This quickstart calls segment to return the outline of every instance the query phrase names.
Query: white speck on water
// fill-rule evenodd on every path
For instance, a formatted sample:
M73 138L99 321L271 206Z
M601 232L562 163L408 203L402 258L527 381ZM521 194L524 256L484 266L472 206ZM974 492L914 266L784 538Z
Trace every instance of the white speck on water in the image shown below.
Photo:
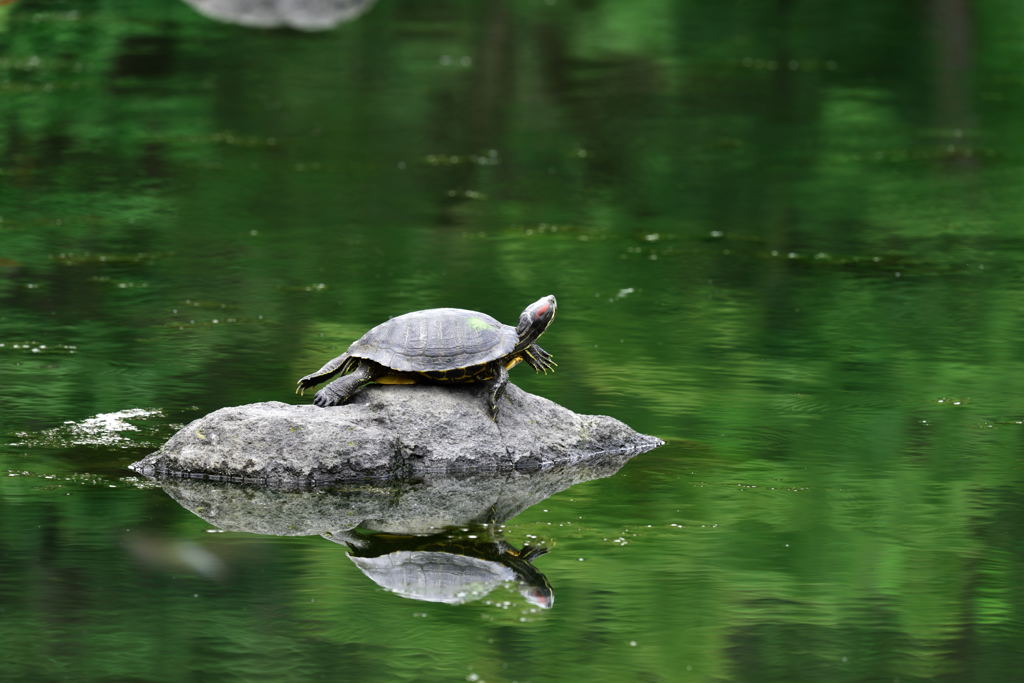
M724 231L718 230L713 230L708 234L713 238L721 238L725 235ZM775 255L774 252L773 255Z
M140 418L155 415L158 411L142 409L129 409L110 413L100 414L82 421L77 426L77 431L84 434L98 434L104 432L137 431L137 427L125 421L128 418Z
M35 433L22 432L17 435L26 440L21 443L68 446L77 445L122 446L138 445L121 432L139 431L138 427L126 420L144 418L160 415L160 411L137 408L102 414L80 421L65 421L61 426Z
M644 240L650 242L654 242L660 239L660 233L651 233L645 235Z
M623 288L618 291L613 299L621 299L635 292L635 288L631 287L626 287L628 288Z
M629 641L629 646L632 647L636 647L637 645L637 641L633 640Z

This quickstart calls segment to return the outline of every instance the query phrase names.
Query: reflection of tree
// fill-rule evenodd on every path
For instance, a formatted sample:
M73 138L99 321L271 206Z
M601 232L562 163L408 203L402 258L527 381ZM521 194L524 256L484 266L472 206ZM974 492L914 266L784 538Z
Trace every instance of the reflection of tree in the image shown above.
M974 96L971 74L975 66L974 25L972 4L966 0L936 0L928 4L933 32L934 56L934 122L942 132L952 150L949 156L961 166L977 164L978 159L972 155L964 157L965 143L970 144L970 138L965 141L965 135L973 137L975 133L976 117L974 110Z

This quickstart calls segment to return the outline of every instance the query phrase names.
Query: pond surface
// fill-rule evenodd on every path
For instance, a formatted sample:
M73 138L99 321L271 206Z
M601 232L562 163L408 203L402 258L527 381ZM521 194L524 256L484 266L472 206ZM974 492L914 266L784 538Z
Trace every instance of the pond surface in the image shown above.
M1021 451L1024 434L1024 76L1024 15L1014 2L735 3L672 1L378 2L357 18L322 32L252 29L203 16L184 3L117 0L24 0L0 5L0 646L11 680L848 681L1005 681L1024 668L1024 505ZM255 533L210 522L126 469L189 421L220 407L266 400L295 401L294 383L388 316L441 305L481 310L512 324L526 304L549 292L559 296L559 316L543 339L560 366L553 376L516 368L512 381L579 412L611 414L668 445L536 502L494 529L496 548L548 550L529 559L552 590L550 609L526 598L513 580L459 605L403 597L362 572L351 548L316 535ZM464 550L478 530L456 528L436 542Z

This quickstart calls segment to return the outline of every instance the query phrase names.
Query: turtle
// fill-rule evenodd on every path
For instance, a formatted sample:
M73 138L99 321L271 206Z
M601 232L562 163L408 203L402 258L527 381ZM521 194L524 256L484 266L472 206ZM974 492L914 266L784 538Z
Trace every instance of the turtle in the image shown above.
M465 383L478 382L487 384L487 404L490 416L496 418L499 402L508 382L508 371L523 360L537 372L553 371L557 364L536 342L553 320L557 306L555 295L547 295L530 304L521 314L516 327L505 325L485 313L457 308L437 308L411 312L390 319L374 327L348 347L346 352L328 362L320 369L299 379L296 390L298 394L337 375L342 376L316 392L313 403L320 407L342 405L367 384Z
M324 539L349 547L348 557L364 574L379 586L402 597L431 602L461 604L482 598L503 584L514 588L531 604L546 610L553 605L554 592L546 576L533 566L533 560L547 553L548 547L525 545L518 550L492 531L493 527L470 528L471 534L451 529L427 536L385 533L365 534L354 531L323 534Z

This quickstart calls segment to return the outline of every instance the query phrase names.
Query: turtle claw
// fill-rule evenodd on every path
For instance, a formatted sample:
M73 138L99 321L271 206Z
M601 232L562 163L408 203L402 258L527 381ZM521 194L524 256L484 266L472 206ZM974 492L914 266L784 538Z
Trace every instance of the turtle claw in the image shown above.
M303 396L306 389L316 385L317 383L315 380L311 379L312 375L307 375L298 380L296 388L295 393L301 396Z
M546 374L549 372L554 372L557 365L550 354L542 348L536 345L533 345L524 351L524 360L537 372Z
M319 407L324 408L343 404L346 399L341 397L336 391L331 390L330 385L315 393L313 404Z

